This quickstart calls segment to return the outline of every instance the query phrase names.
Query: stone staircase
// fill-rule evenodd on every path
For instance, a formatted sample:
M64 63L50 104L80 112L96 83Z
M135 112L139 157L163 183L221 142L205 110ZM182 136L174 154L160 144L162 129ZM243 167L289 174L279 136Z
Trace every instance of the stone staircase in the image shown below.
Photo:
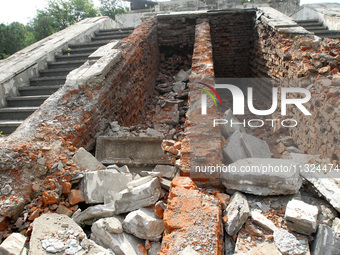
M128 36L134 28L128 28L101 30L95 33L90 42L79 44L69 44L68 49L63 50L63 53L55 56L55 61L48 63L48 67L45 69L40 71L40 77L30 79L30 86L20 88L18 96L6 98L7 103L7 107L0 109L0 130L5 134L9 134L15 131L17 127L40 106L48 97L59 89L65 83L68 73L84 64L87 60L89 55L91 54L100 47L108 43L112 40L119 40Z
M318 36L322 38L327 38L340 39L340 31L334 30L328 30L328 28L327 27L322 24L324 23L317 21L319 20L296 20L297 24L303 27L307 30L314 33Z

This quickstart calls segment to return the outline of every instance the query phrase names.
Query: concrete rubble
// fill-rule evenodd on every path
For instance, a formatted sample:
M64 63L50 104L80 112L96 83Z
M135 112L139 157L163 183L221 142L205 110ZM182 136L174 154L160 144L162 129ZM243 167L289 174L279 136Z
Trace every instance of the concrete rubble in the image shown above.
M271 195L295 194L300 189L302 182L299 171L295 171L294 166L298 167L294 161L282 159L260 158L249 158L245 159L241 159L234 163L229 165L230 169L234 169L234 170L221 173L222 184L228 189L232 190L236 190L247 193L264 196Z
M5 255L22 255L25 248L25 243L27 238L23 235L19 233L14 233L7 237L5 241L1 243L0 248L0 254Z
M274 232L273 236L275 244L283 255L287 255L310 254L307 237L303 238L297 238L296 236L284 229L276 229Z
M286 224L289 229L296 232L303 234L309 235L316 232L317 226L318 209L317 207L296 199L292 199L287 205L285 215Z
M230 199L229 203L222 217L226 217L226 221L224 224L225 229L228 234L228 235L232 236L236 234L241 228L248 218L250 212L248 203L246 197L242 194L238 192L236 192Z
M270 158L271 154L270 150L266 142L254 136L244 133L242 133L237 129L228 139L225 146L223 148L223 154L226 161L229 164L241 159L248 158Z
M139 238L148 240L153 241L160 241L164 230L164 225L163 220L158 218L152 210L144 208L142 208L135 211L129 213L125 218L123 224L123 228L125 232L135 235Z

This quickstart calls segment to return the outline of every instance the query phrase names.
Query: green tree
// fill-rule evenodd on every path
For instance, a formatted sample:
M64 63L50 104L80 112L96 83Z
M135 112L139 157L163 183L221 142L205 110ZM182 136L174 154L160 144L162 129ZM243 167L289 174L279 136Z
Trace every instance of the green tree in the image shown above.
M34 31L35 36L37 40L39 40L61 30L65 29L67 27L80 21L85 18L90 17L95 17L99 15L99 11L94 6L91 0L48 0L48 4L46 8L42 10L38 10L36 17L33 20L30 25Z
M120 1L118 0L101 0L101 5L100 9L101 15L110 17L110 18L114 19L115 17L115 15L120 14L127 13L127 8L124 8Z
M35 38L33 33L30 27L26 26L21 23L17 22L13 22L8 25L2 24L0 24L0 53L4 56L2 57L6 57L18 51L35 42Z

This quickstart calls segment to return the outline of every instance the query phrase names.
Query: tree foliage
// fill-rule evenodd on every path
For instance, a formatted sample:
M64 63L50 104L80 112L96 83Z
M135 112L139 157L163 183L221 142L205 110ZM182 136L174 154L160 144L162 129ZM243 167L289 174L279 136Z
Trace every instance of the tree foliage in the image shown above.
M123 8L119 0L101 0L101 5L99 9L95 8L92 0L49 0L46 8L38 10L36 16L26 26L18 22L14 22L8 25L0 24L0 54L6 57L27 46L52 34L61 30L86 18L100 16L100 15L107 16L114 18L116 14L125 13L127 10Z

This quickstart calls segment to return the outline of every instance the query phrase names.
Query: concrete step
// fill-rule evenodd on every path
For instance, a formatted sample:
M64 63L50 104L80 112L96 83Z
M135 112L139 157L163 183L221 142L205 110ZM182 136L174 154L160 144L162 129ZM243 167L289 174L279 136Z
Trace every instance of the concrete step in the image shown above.
M312 23L317 23L320 21L316 19L311 19L313 20L295 20L295 22L299 24Z
M308 23L300 23L300 25L306 28L318 26L323 26L323 23L321 22L312 22Z
M84 62L89 58L87 57L91 54L89 53L81 53L83 54L61 55L56 55L55 58L57 62L69 61L80 60L84 61Z
M23 120L0 120L0 131L2 131L2 134L10 134L16 130L23 122Z
M334 30L316 30L312 32L316 33L314 34L330 35L340 35L340 31Z
M103 32L96 32L94 33L95 37L106 36L112 36L124 34L129 34L134 30L126 30L124 31L117 31L109 32L111 31L105 32L107 31Z
M81 44L71 44L70 43L69 48L73 49L86 48L93 47L97 47L97 48L106 44L110 42L111 40L111 39L109 40L103 40L92 42L85 43Z
M1 108L0 111L0 120L23 120L25 119L37 110L40 107L8 107L4 108Z
M130 33L121 33L123 34L115 35L106 36L102 35L104 36L100 36L92 37L91 40L93 41L108 40L117 40L122 39L130 35Z
M132 29L132 31L136 28L132 27L124 27L126 28L122 28L108 29L102 29L97 32L101 33L105 33L116 32L131 31Z
M328 30L327 27L321 26L313 26L309 27L306 27L304 28L312 32L315 30Z
M41 77L50 77L61 76L65 76L65 77L75 68L66 68L64 69L46 69L39 71Z
M53 77L44 77L34 78L30 79L30 82L31 86L40 86L57 85L62 85L64 84L66 80L66 76L57 76Z
M56 62L52 62L48 63L49 70L50 69L74 69L79 67L85 63L85 61L77 60L73 61L68 61Z
M19 89L19 92L20 96L27 96L46 95L50 95L57 91L62 85L52 85L50 86L33 86L23 87Z
M66 55L71 54L69 55L78 54L82 54L89 53L89 54L93 52L99 48L97 47L90 47L86 48L72 49L70 51L66 50L63 50L63 54Z
M34 96L25 96L11 97L7 97L6 99L7 103L7 107L26 107L39 106L50 96L48 95L36 95Z
M319 37L327 38L336 39L340 39L340 33L339 35L335 35L321 36Z

